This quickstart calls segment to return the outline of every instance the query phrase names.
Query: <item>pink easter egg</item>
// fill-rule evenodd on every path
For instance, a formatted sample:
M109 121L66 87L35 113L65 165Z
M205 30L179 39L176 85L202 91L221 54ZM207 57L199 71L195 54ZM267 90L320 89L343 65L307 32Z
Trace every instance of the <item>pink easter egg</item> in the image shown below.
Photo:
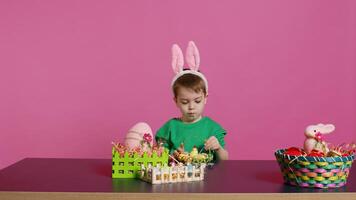
M143 122L140 122L136 124L131 128L129 130L125 137L125 145L130 149L132 149L136 147L141 146L141 141L143 140L143 136L146 134L148 134L153 138L152 130L148 124ZM150 141L150 145L152 145L154 141Z

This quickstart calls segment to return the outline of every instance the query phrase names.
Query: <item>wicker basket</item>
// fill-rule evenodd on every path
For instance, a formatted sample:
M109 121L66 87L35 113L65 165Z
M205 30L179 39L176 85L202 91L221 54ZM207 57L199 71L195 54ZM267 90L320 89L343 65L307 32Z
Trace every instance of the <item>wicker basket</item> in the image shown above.
M292 156L284 154L285 149L280 149L275 152L275 155L280 167L285 183L292 185L304 187L321 188L334 188L341 187L345 185L349 174L352 163L354 159L354 155L339 157L321 157L299 156Z

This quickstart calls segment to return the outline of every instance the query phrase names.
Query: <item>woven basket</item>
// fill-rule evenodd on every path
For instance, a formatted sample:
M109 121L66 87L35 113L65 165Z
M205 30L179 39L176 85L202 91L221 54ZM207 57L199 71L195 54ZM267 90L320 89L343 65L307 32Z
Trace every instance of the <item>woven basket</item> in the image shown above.
M341 187L345 185L349 174L352 163L354 159L354 155L339 157L321 157L299 156L292 156L284 154L285 149L280 149L275 152L275 155L280 167L285 183L292 185L304 187L319 188L334 188Z

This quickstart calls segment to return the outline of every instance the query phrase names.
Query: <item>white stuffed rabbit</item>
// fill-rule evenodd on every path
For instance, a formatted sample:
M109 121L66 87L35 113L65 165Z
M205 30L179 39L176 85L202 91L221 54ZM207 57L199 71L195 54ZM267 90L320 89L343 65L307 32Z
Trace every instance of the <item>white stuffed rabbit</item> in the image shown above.
M304 149L308 154L314 149L327 153L329 150L325 141L323 141L322 135L331 133L332 132L335 130L335 126L331 124L325 124L327 125L322 124L319 124L315 125L311 125L306 128L305 133L306 138L304 144Z

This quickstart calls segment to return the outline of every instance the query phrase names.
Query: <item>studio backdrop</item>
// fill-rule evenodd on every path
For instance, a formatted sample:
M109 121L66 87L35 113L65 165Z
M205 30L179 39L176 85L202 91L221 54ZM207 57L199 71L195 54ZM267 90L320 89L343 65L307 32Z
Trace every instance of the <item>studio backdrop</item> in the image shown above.
M274 159L274 151L279 148L294 146L302 147L304 140L304 130L309 124L332 123L337 129L324 139L335 144L356 141L356 2L352 0L269 0L185 0L181 1L149 0L145 1L137 0L124 1L108 0L1 0L0 5L0 169L26 157L75 158L111 158L111 141L121 141L129 128L139 121L147 122L155 132L164 123L171 118L179 116L179 111L174 103L170 85L173 75L171 64L171 45L177 42L184 50L190 40L194 40L200 51L202 71L209 81L209 94L205 114L219 123L227 130L226 147L231 159L243 160Z

